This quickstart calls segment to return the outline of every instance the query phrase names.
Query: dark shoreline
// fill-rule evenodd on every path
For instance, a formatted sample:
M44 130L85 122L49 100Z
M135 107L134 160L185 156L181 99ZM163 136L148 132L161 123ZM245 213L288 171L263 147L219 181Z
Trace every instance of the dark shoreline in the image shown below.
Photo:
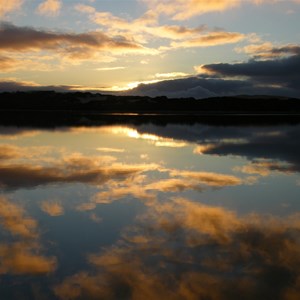
M7 126L26 126L50 128L62 126L92 126L112 124L140 124L151 123L163 126L170 124L193 124L198 123L225 126L236 125L253 125L296 124L300 123L300 99L292 98L259 95L255 96L238 96L201 99L187 98L178 98L170 99L166 97L158 97L154 98L138 96L121 96L96 94L80 92L68 93L58 93L51 91L37 91L32 92L0 93L0 125Z
M152 124L161 126L165 126L169 124L180 124L184 125L203 124L217 126L257 126L280 125L293 125L300 124L300 114L270 114L263 113L257 114L241 113L237 114L223 113L213 113L209 114L205 113L184 114L180 113L169 114L127 113L111 113L64 111L40 111L36 110L32 111L16 110L12 110L8 111L0 110L0 126L43 128L52 128L70 126L89 126L120 125L133 125Z

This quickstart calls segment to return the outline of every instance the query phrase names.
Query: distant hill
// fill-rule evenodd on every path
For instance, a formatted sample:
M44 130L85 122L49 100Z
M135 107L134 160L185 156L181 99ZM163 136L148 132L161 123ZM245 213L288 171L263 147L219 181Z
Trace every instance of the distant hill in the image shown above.
M84 92L77 92L59 93L52 91L36 91L32 92L8 92L0 93L0 111L66 111L96 113L128 113L151 114L180 114L189 115L202 114L206 115L213 114L300 114L300 99L261 95L253 96L220 97L203 99L185 98L170 99L166 97L158 97L154 98L135 96L119 96L113 95L95 94Z

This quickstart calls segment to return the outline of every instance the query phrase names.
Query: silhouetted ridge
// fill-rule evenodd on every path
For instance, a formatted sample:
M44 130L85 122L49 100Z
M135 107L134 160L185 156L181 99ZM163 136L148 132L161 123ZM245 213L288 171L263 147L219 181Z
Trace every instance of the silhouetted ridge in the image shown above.
M135 96L123 96L96 94L81 92L59 93L51 91L35 91L33 92L20 92L10 93L6 92L0 94L0 110L24 110L71 111L105 113L135 113L182 114L197 114L230 113L234 114L241 113L251 113L255 114L264 113L281 113L296 114L300 113L300 99L271 96L248 96L220 97L203 99L185 98L168 99L167 97L158 97L154 98Z

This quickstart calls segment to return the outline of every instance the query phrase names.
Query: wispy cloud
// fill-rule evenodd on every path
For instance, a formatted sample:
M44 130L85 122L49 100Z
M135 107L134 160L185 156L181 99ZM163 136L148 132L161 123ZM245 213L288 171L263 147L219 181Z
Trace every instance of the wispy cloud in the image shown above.
M121 66L117 66L119 67L105 67L95 69L98 71L113 71L125 69L125 67Z
M95 150L102 152L110 152L117 153L121 153L125 152L125 149L119 148L111 148L103 147L99 147Z
M42 248L39 241L38 223L32 218L26 215L25 209L11 200L4 197L0 197L0 223L5 230L14 237L14 242L5 243L1 240L0 247L0 257L1 261L0 274L8 274L31 275L46 274L54 271L57 266L57 261L55 257L48 257L41 254Z
M296 44L289 44L285 45L277 46L269 42L264 42L266 43L254 44L248 45L240 48L236 48L237 53L238 52L243 52L250 55L255 58L266 59L274 58L278 58L295 55L299 55L300 53L300 46Z
M24 238L33 238L38 235L37 230L37 222L33 219L29 217L25 216L25 212L23 208L11 202L5 197L0 197L0 222L3 227L12 234L15 235L20 236Z
M95 185L100 185L112 179L117 180L125 180L131 176L138 175L139 173L157 169L159 165L153 164L131 164L127 165L116 162L112 163L112 159L105 157L85 157L81 155L74 154L62 158L61 161L53 161L50 166L44 166L36 162L32 163L14 162L11 163L7 162L0 165L0 186L5 189L32 188L53 183L59 184L74 183L78 182Z
M30 27L19 27L9 23L1 23L0 24L0 37L1 41L0 48L0 65L5 72L28 67L41 70L46 70L55 66L61 68L66 63L77 64L84 61L93 60L110 62L114 60L114 56L134 54L145 55L156 55L159 50L144 47L144 46L125 36L119 35L114 36L108 33L104 33L99 31L82 33L64 32L37 29Z
M242 40L246 37L245 35L240 33L234 32L214 31L216 32L210 32L208 33L193 39L187 40L180 42L173 42L171 43L171 47L176 48L181 48L202 47L208 47L212 46L228 44L232 43L236 43Z
M170 16L174 20L185 20L195 16L211 12L222 11L238 6L240 4L240 0L213 0L209 1L203 0L178 0L172 1L168 0L164 1L154 0L144 0L145 3L152 9L156 11L160 14L164 14Z
M49 215L54 217L63 215L64 213L64 209L62 205L57 201L51 200L53 201L43 201L40 206L42 211Z
M48 16L56 16L59 14L62 7L62 2L59 0L46 0L39 5L37 9L37 13Z
M23 0L0 0L0 17L2 17L8 14L9 13L20 9L23 3Z

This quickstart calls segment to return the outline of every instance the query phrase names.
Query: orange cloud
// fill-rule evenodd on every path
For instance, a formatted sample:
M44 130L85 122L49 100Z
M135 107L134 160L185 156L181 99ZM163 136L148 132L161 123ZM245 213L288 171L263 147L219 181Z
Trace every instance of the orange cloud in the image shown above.
M4 197L0 197L0 223L5 230L19 240L12 243L4 243L3 240L0 244L0 258L1 262L0 267L0 274L5 274L9 273L16 274L42 274L52 272L55 270L57 265L56 258L52 257L47 257L40 254L41 250L38 240L39 236L38 231L38 223L32 218L27 216L23 207Z
M54 16L58 15L60 11L62 6L62 2L59 0L46 0L39 5L36 12L42 15Z
M240 300L242 295L248 295L251 300L255 294L255 299L276 298L279 294L281 299L298 299L300 294L300 265L299 224L294 220L299 219L297 215L282 219L253 216L239 217L233 212L222 208L207 206L184 199L174 199L162 204L158 203L139 220L139 224L127 229L118 243L95 254L89 254L87 258L93 268L93 272L82 271L67 278L53 289L55 293L60 299L152 299L168 299L172 300L191 299Z
M170 179L161 180L153 183L151 183L145 186L145 190L151 190L165 192L178 192L183 191L189 189L194 190L201 191L205 188L200 185L198 181L195 181L187 179L170 178Z
M261 176L268 176L273 172L279 172L283 173L288 174L294 171L295 171L293 166L289 164L283 162L271 161L260 161L258 162L254 162L245 166L239 168L235 168L235 170L240 171L247 174L257 174Z
M111 32L105 33L99 31L83 33L69 33L51 31L34 29L29 27L19 27L3 22L0 26L0 66L3 66L2 70L11 71L18 69L23 69L30 65L30 69L49 70L56 68L62 68L66 65L81 63L83 61L92 60L96 59L99 62L110 62L115 60L115 56L127 54L155 55L159 52L157 50L145 47L130 37L119 34L115 35Z
M59 203L54 201L45 201L41 203L41 210L48 214L49 215L55 217L55 216L59 216L64 214L64 210L63 206Z
M178 170L171 170L170 173L171 176L181 177L186 178L190 180L195 180L200 183L212 186L216 186L220 187L225 186L238 185L242 184L242 180L239 178L235 176L224 174L217 173L203 172L182 171Z
M212 0L208 1L204 0L165 0L167 1L152 0L148 1L144 0L145 3L151 8L161 14L164 14L170 16L175 20L185 20L195 16L211 12L222 11L235 7L236 7L240 4L240 0Z
M7 72L7 71L11 71L19 67L20 64L19 64L18 60L16 60L12 58L4 56L0 56L0 66L1 70Z
M215 31L217 32L210 32L197 38L192 39L183 41L181 42L173 42L171 43L171 47L176 48L180 48L201 47L206 47L220 45L234 43L236 43L244 39L245 39L245 35L240 33L234 32Z
M38 249L37 245L21 242L17 242L10 245L0 244L0 257L1 259L0 274L8 274L6 273L21 275L34 275L45 274L53 272L57 268L57 263L56 258L52 257L46 257L38 253Z
M11 145L7 145L3 144L1 145L0 146L0 160L13 159L21 157L21 154L18 147Z
M33 219L29 217L25 216L25 212L23 208L9 200L3 197L0 197L0 224L9 232L14 235L20 236L24 238L33 238L37 236L37 222Z
M288 56L300 54L300 46L296 44L290 44L279 46L277 46L269 42L264 42L266 43L248 45L244 47L240 48L236 48L236 51L240 53L245 53L255 57L256 58L264 59L277 58L286 57Z
M96 204L105 204L122 199L127 196L132 196L139 200L144 202L145 205L152 206L157 199L157 194L161 192L164 193L176 193L191 190L201 192L209 186L217 188L235 185L246 184L251 184L253 180L251 181L252 178L248 178L243 180L235 176L223 174L204 172L195 172L180 170L173 170L158 168L157 171L162 172L169 173L171 178L156 180L148 183L146 175L141 174L129 177L127 180L116 182L108 181L105 187L108 190L99 192L93 196L89 202L80 205L76 208L83 211L96 209Z
M28 163L8 163L0 165L0 186L5 189L28 188L32 188L40 185L44 185L52 183L74 183L79 182L88 184L99 185L107 182L112 179L123 181L131 177L147 171L158 169L159 166L155 164L135 164L129 165L118 163L112 163L111 157L85 157L77 154L64 157L59 161L52 161L52 165L48 166L38 165L35 160L34 164Z
M22 158L32 158L37 156L40 155L46 154L50 149L50 147L21 147L13 145L7 144L4 144L0 145L0 160L10 160L14 159L16 160Z
M16 10L20 9L23 2L23 0L0 0L0 17L2 17L11 12Z
M239 33L231 32L209 30L205 25L199 26L194 28L190 28L185 26L173 25L158 25L159 15L162 12L166 13L166 8L170 6L171 11L177 6L170 2L155 3L155 9L150 9L142 17L132 20L128 20L115 16L109 12L97 12L96 9L90 6L82 5L77 5L76 10L89 14L91 20L105 28L106 28L107 32L114 32L114 34L122 34L135 37L133 38L143 44L154 38L161 38L174 40L178 40L180 41L171 43L171 47L165 46L159 48L159 51L166 51L172 48L205 47L237 42L245 38L245 35ZM215 2L221 3L221 1L217 0ZM212 1L208 3L212 6ZM228 0L229 3L234 1ZM162 11L159 10L163 7ZM195 11L193 6L193 12ZM204 1L202 3L203 6Z

